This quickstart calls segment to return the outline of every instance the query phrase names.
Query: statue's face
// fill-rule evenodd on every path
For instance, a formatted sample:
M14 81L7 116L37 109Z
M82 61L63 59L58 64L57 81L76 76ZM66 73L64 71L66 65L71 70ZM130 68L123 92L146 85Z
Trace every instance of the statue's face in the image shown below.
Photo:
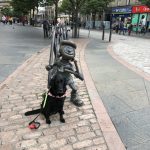
M73 47L69 46L64 46L64 53L65 53L70 56L74 57L75 55L75 51Z

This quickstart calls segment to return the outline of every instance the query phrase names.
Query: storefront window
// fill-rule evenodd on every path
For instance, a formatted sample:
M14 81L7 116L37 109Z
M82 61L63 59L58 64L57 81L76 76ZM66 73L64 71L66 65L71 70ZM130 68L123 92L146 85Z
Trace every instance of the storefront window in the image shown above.
M133 14L132 17L132 19L133 31L137 31L136 30L138 23L138 18L139 14Z
M139 6L133 6L132 9L132 19L133 31L140 32L143 27L146 28L144 27L148 28L149 24L149 18L148 13L149 15L150 10L147 6L143 5Z

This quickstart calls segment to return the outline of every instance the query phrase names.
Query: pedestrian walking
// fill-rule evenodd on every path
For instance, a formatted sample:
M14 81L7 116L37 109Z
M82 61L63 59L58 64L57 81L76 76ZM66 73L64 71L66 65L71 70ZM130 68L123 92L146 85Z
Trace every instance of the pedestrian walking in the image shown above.
M6 18L3 14L2 19L3 24L6 24Z
M12 25L13 19L12 17L9 17L9 24Z
M121 33L122 31L124 36L125 33L124 32L124 22L122 20L119 25L119 30L120 28L119 33L120 35Z
M85 30L86 24L86 22L83 23L83 27Z
M22 19L22 25L25 26L25 16L23 16Z
M119 25L120 24L116 23L115 28L115 32L118 33L119 29Z
M141 33L145 34L146 32L146 19L145 15L142 15L140 22L141 26Z
M133 26L132 23L131 23L128 28L128 35L130 36Z
M48 36L49 23L46 19L43 21L43 26L44 38L47 38Z

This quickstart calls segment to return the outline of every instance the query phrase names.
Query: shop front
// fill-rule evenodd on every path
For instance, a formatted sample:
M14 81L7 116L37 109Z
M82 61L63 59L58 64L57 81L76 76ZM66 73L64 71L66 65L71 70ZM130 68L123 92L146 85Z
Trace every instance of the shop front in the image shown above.
M142 26L146 26L144 27L148 30L150 27L150 22L149 24L150 20L150 8L144 5L140 5L142 6L133 6L132 9L132 19L133 31L140 32L142 28Z
M113 7L112 10L112 20L113 24L116 24L120 22L121 21L122 21L126 24L129 24L131 22L131 18L132 6L122 6L118 7Z

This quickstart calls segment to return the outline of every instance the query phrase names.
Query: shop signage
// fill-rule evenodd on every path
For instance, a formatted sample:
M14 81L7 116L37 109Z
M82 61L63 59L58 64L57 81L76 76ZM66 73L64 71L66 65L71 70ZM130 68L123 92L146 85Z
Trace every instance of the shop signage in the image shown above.
M112 8L112 13L115 14L127 13L131 13L132 11L131 7L132 8L131 6L126 6L128 7L116 7Z
M132 9L132 13L150 13L150 8L147 6L141 5L143 6L133 6Z

